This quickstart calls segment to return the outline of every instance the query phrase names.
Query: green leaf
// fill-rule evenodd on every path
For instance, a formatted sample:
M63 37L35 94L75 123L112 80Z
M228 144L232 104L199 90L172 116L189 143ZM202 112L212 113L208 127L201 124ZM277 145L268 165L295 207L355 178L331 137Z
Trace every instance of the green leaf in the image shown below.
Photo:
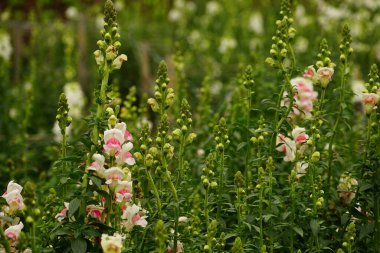
M74 198L74 199L70 201L69 205L68 216L69 218L79 209L80 205L80 200L78 198Z
M317 235L319 231L319 225L317 220L315 219L314 219L310 221L310 225L312 232L314 236L318 236Z
M87 248L87 244L85 240L83 239L78 239L80 238L76 239L72 241L71 242L71 248L74 253L86 253Z
M293 227L293 230L302 237L303 237L303 232L302 228L298 227Z

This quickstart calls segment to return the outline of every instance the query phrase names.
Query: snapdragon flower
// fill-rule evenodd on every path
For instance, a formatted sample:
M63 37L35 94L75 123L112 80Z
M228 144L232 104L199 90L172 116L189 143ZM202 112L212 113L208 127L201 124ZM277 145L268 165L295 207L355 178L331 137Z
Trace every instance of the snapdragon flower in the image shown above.
M14 242L18 239L22 229L23 229L24 226L22 222L19 223L19 224L8 227L4 232L5 236L9 238Z
M134 204L131 206L126 205L123 211L122 219L123 219L122 223L125 228L128 232L132 230L134 226L140 226L144 228L146 227L148 223L146 220L147 216L145 215L146 211L140 208L142 207L139 206Z
M358 184L358 181L349 174L343 174L340 178L338 187L337 188L338 193L341 200L344 204L348 204L354 199L356 194L355 191Z
M101 246L104 253L121 253L123 246L122 241L122 237L120 234L116 233L112 236L106 234L102 234L101 241Z
M290 118L294 118L296 117L309 119L312 115L311 113L313 109L313 102L317 99L318 93L314 91L313 84L311 80L301 77L297 77L290 80L292 86L294 90L293 96L294 102L292 111L289 115ZM284 92L283 98L281 102L281 106L290 106L290 101L288 97L288 93ZM312 75L312 68L307 75Z

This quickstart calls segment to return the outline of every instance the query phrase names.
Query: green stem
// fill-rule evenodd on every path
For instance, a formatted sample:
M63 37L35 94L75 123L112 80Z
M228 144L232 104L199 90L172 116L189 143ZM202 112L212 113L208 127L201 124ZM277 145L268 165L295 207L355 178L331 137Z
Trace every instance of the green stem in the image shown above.
M313 206L312 217L316 219L318 222L317 200L317 197L315 189L314 174L315 173L314 168L314 164L310 163L309 164L309 177L312 193ZM318 251L319 249L319 242L318 233L317 235L313 235Z
M274 124L275 128L274 132L272 135L271 145L269 155L273 155L273 153L275 149L276 142L276 138L278 131L281 127L284 122L287 118L290 112L293 108L294 99L293 96L293 92L292 90L293 88L290 82L290 80L287 74L286 73L285 69L281 64L281 68L284 73L285 81L285 85L282 85L282 88L279 94L278 100L277 101L276 108L280 110L281 101L286 87L288 88L287 90L290 102L284 115L283 114L279 121L279 119L278 110L276 111L275 116Z
M92 142L96 145L98 145L99 134L99 130L98 125L99 127L99 122L101 119L103 115L104 111L104 106L106 99L106 92L108 84L109 76L109 70L107 65L105 65L104 70L104 74L102 80L100 91L99 99L97 107L96 118L96 122L93 128L92 137Z
M206 222L206 229L208 228L209 222L208 206L208 188L206 188L205 191L204 209L204 214Z
M62 137L61 150L62 168L62 172L60 173L65 174L66 172L66 161L63 160L66 158L66 132L64 128L62 131ZM63 189L63 196L67 195L66 194L66 185L64 185L62 189Z
M221 215L222 197L222 190L224 186L224 148L221 153L220 164L220 171L218 187L218 201L217 214L217 218L219 219Z
M240 231L241 225L241 204L240 197L241 199L240 194L240 189L238 186L237 191L237 201L236 205L237 213L238 226L238 230Z
M328 177L327 181L328 181L327 195L329 195L328 193L331 187L332 168L333 158L332 146L333 146L335 135L336 137L337 128L341 119L343 112L344 108L343 106L344 102L345 82L345 72L347 65L348 64L344 63L341 68L341 80L340 87L339 110L338 115L334 124L332 134L329 143L329 149L328 154L329 152L328 161Z
M184 144L185 140L183 135L181 135L179 151L178 163L179 162L178 166L178 170L176 182L176 187L180 184L180 180L181 180L183 174L184 164Z
M263 190L261 186L259 193L259 217L260 235L260 252L262 249L264 244L263 243Z
M269 185L268 200L269 204L268 205L268 211L271 216L272 212L272 191L273 183L272 170L271 166L268 166L269 170ZM269 234L270 248L270 252L273 253L273 244L272 227L272 221L273 220L269 219Z
M290 193L291 201L292 212L291 221L291 225L292 227L296 224L294 224L295 216L295 185L293 180L291 183L291 195ZM294 233L292 228L290 231L290 253L293 253L294 251Z
M36 229L35 222L33 222L32 227L32 250L33 252L37 252L36 245Z
M149 168L146 168L145 170L149 183L153 190L157 203L157 210L158 216L160 219L161 211L161 206L162 206L159 194L157 188L155 184L152 176L150 172Z
M168 183L173 195L175 202L175 210L174 225L175 223L174 235L173 252L176 253L177 251L178 233L178 228L179 210L179 202L176 189L171 179L170 172L167 168L167 165L166 167L166 173L165 173Z
M246 145L247 145L245 161L245 191L248 196L248 190L249 182L248 178L249 166L249 159L251 155L250 135L250 133L249 129L251 120L252 96L252 92L251 88L249 88L248 93L248 109L247 113L246 130Z

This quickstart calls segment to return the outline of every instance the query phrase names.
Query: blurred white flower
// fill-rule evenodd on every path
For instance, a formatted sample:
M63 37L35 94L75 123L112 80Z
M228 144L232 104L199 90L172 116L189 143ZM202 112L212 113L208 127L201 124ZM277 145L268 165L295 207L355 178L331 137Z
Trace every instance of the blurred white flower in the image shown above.
M120 0L118 0L114 2L114 7L117 12L120 12L124 7L124 2Z
M236 48L237 44L236 40L234 38L228 37L223 37L221 40L219 48L219 52L222 54L224 54L229 51Z
M0 33L0 58L2 58L6 61L9 61L13 50L11 43L11 41L10 36L6 33Z
M216 1L211 1L207 3L206 8L206 13L207 15L211 15L212 16L217 14L221 11L221 7L219 3Z
M74 19L78 18L78 9L76 7L72 6L71 6L69 7L68 7L65 13L65 14L68 19L74 20Z
M171 9L169 12L168 17L171 22L177 22L181 19L182 15L181 11L177 9Z
M252 14L249 20L249 26L250 30L258 34L262 34L264 29L263 24L263 18L260 12L256 12Z
M364 82L361 80L353 80L351 84L352 89L353 93L352 102L354 103L361 102L363 97L363 91L366 90L365 85L364 87Z
M295 42L294 45L294 50L298 53L303 53L307 52L308 46L309 46L309 42L307 38L303 37L298 37Z
M70 116L74 119L80 119L82 115L82 111L85 105L85 97L80 85L78 82L70 82L65 84L64 88L64 92L67 98L68 103L70 110L69 112Z

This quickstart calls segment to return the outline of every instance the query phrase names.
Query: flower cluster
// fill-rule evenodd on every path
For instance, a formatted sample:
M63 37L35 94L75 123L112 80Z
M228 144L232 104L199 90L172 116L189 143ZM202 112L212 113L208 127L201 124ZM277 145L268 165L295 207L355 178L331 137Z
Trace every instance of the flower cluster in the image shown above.
M6 224L1 218L2 217L14 215L18 210L22 210L24 207L23 196L22 198L21 192L23 188L22 186L12 181L11 180L8 184L6 192L1 196L7 201L7 206L5 205L0 208L0 227L4 227ZM18 221L20 219L16 218L13 222L17 222L19 224L13 224L15 223L10 224L4 232L5 237L9 238L11 240L12 246L16 246L20 233L24 226L23 223Z
M355 197L356 193L355 195L356 186L358 185L358 181L349 174L346 174L346 173L342 175L339 181L339 185L337 186L337 190L340 198L343 203L346 204L350 203Z
M95 153L92 157L93 162L86 169L92 172L98 177L104 180L104 184L102 185L102 189L109 193L112 197L112 204L118 206L121 211L121 223L126 231L131 231L135 225L137 226L146 227L147 223L146 218L146 211L138 205L132 203L133 191L132 186L133 184L131 172L126 166L131 166L135 164L135 160L130 152L133 147L133 137L127 129L126 123L116 123L113 128L107 129L104 134L103 154ZM105 198L97 205L91 204L86 207L87 215L104 223L108 214L104 210L110 211L106 208L107 204ZM55 216L61 222L66 216L68 207L65 203L65 207L60 213Z
M371 66L371 70L369 76L369 82L365 84L365 88L362 96L362 100L365 111L369 116L373 110L377 109L378 104L380 100L380 86L378 73L378 69L376 65L372 65L374 66Z
M318 93L314 89L312 81L308 79L301 77L297 77L290 80L290 82L294 90L293 95L294 103L292 112L289 113L289 117L292 119L299 118L303 119L304 118L309 119L312 115L311 113L313 109L313 102L317 99ZM283 95L283 98L281 102L281 106L290 106L290 99L288 93L285 91Z
M309 138L309 137L306 133L306 132L305 128L296 127L292 132L291 134L292 138L288 137L282 134L278 134L276 142L276 146L277 151L282 152L284 155L284 161L294 161L296 157L298 151L302 154L305 150L307 147L306 143Z
M316 71L313 65L310 65L305 71L303 76L306 78L310 79L313 83L320 83L323 88L326 88L328 84L331 80L334 73L334 69L331 67L319 67Z

